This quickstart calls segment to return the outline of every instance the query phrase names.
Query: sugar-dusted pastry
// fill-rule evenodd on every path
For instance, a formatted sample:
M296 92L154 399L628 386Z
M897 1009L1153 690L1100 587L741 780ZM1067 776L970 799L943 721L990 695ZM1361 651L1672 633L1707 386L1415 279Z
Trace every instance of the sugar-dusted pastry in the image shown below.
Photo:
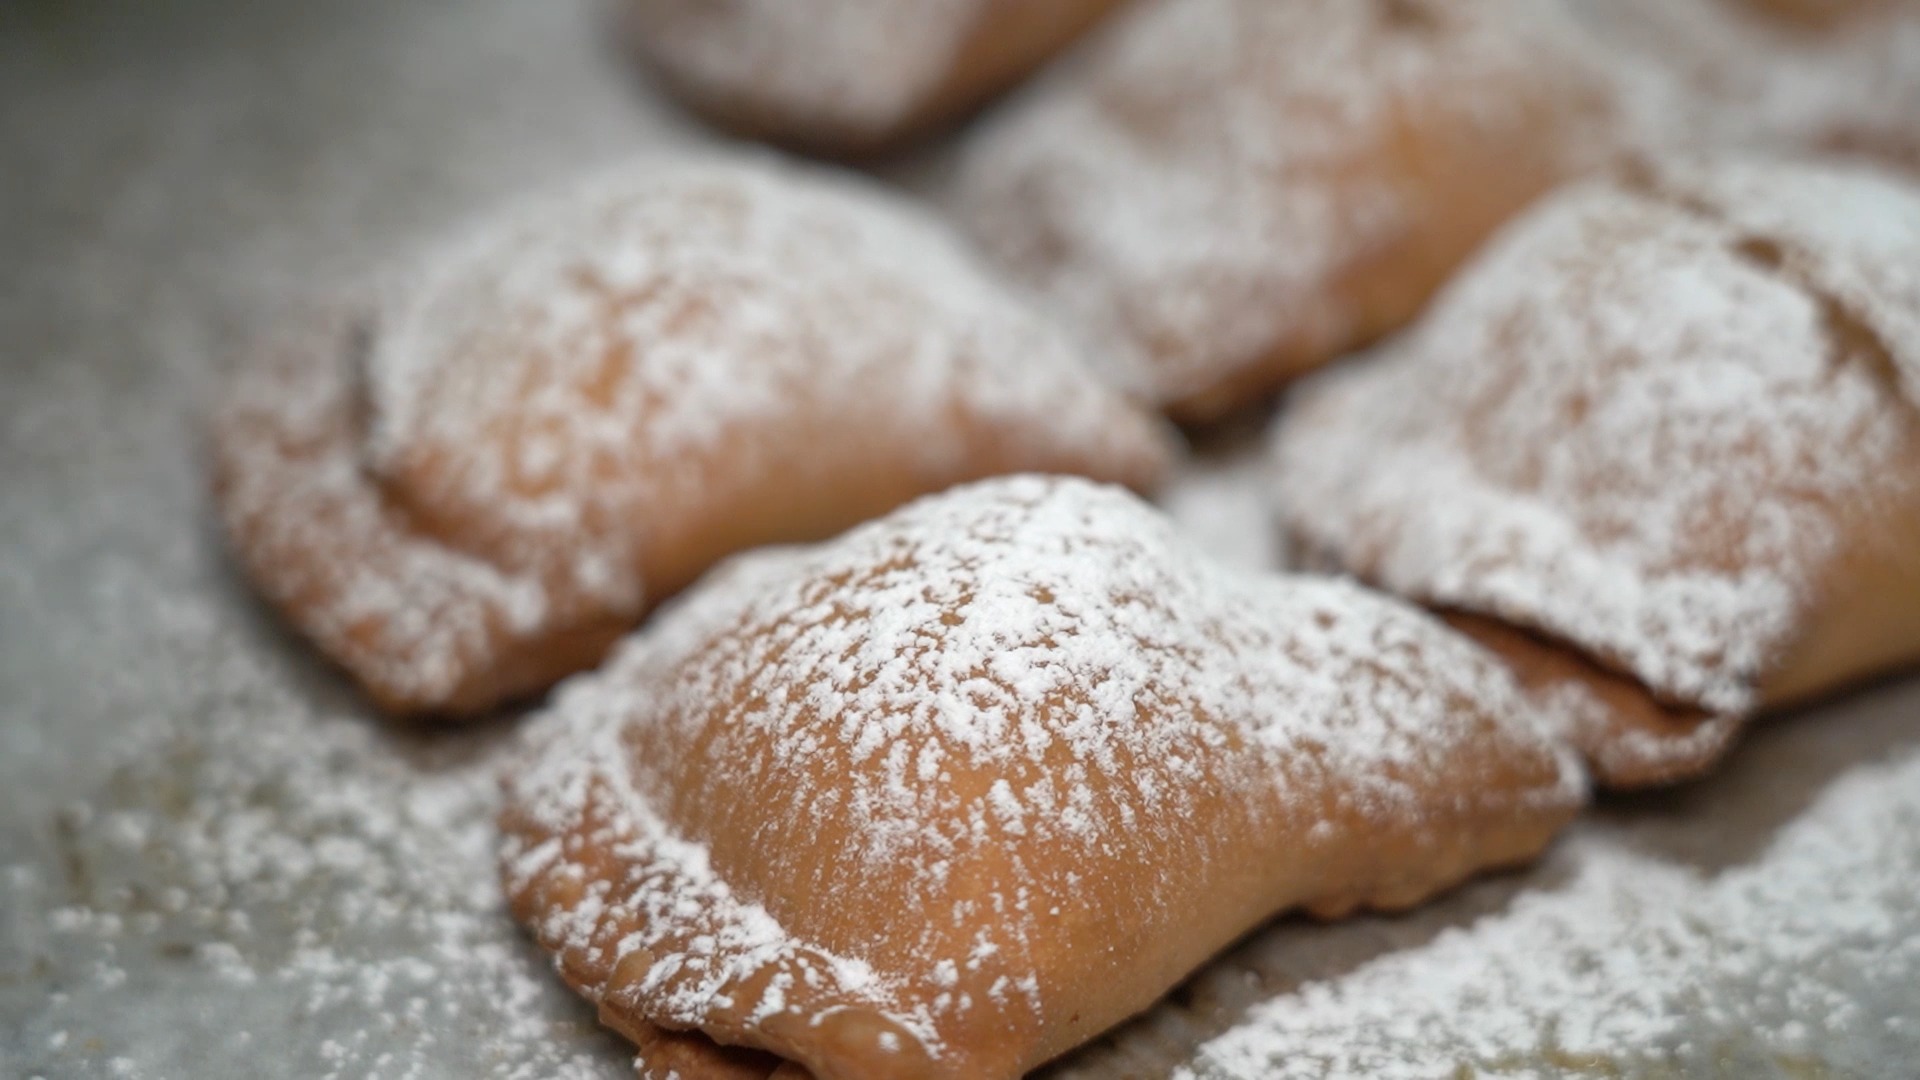
M754 161L632 164L497 214L440 251L368 309L343 311L281 335L246 372L216 424L217 498L237 552L260 591L394 712L469 713L542 686L590 662L647 610L727 554L760 543L822 538L923 493L982 476L1027 470L1079 473L1147 488L1169 453L1165 432L1092 376L1068 341L978 269L954 240L920 212L847 178Z
M1556 6L1532 0L1149 0L1116 19L1088 48L1088 56L987 122L965 152L953 201L990 253L1073 316L1116 362L1117 375L1185 419L1206 419L1263 394L1287 379L1405 323L1490 231L1541 192L1609 153L1611 109L1605 83Z
M1912 0L1720 0L1720 2L1743 3L1767 14L1812 29L1832 28L1848 21L1880 13L1903 6L1912 6Z
M724 569L616 652L605 669L569 684L531 735L535 753L509 782L504 877L512 905L607 1024L637 1040L652 1077L766 1076L782 1060L822 1080L1014 1078L1143 1009L1216 951L1274 913L1297 908L1330 918L1361 908L1402 909L1474 872L1532 857L1584 801L1578 759L1531 716L1505 670L1468 640L1417 610L1335 579L1250 575L1211 561L1178 536L1167 518L1120 490L1073 478L992 479L924 499L817 548L750 555ZM718 1043L770 1052L746 1058Z
M625 0L634 46L671 91L706 116L745 134L837 153L868 153L885 149L964 114L1020 79L1083 33L1121 0L705 0Z
M1910 0L1770 4L1765 0L1558 0L1580 23L1593 48L1605 54L1629 140L1655 156L1712 150L1792 156L1845 153L1920 172L1920 4Z
M1277 422L1278 506L1304 551L1444 612L1515 659L1520 676L1564 709L1599 777L1617 785L1671 780L1706 768L1750 716L1920 659L1920 188L1861 167L1732 163L1677 168L1569 189L1506 230L1402 342L1303 387Z

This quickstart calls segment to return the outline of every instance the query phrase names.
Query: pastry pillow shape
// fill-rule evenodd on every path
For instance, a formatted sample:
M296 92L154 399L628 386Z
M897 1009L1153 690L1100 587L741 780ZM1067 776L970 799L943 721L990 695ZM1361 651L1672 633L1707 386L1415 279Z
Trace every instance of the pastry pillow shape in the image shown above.
M759 159L629 164L495 213L363 304L348 303L278 332L241 373L213 428L216 500L241 563L264 595L389 711L466 714L533 690L591 663L648 609L728 554L756 544L823 538L930 490L1016 470L1074 473L1149 488L1167 465L1170 442L1159 424L1104 387L1066 338L981 271L953 238L921 211L847 176Z
M1562 704L1601 780L1628 785L1684 778L1710 765L1745 718L1920 659L1920 188L1861 166L1732 162L1675 166L1570 188L1508 229L1404 340L1303 387L1276 423L1277 505L1304 553L1452 614L1514 657L1525 677Z
M1612 153L1612 92L1563 12L1534 0L1146 0L1101 30L1082 55L986 121L964 151L951 201L988 252L1066 312L1114 361L1113 376L1185 420L1204 421L1259 398L1284 381L1406 323L1489 232L1545 190Z
M1106 15L1119 0L752 0L625 0L633 45L659 79L689 106L736 132L829 153L866 154L884 151L964 114L1028 74Z
M509 780L504 876L512 907L609 1025L635 1039L648 1077L761 1077L803 1065L816 1079L1014 1078L1143 1009L1229 942L1277 912L1301 908L1323 917L1408 906L1478 870L1531 858L1584 801L1577 757L1532 717L1503 666L1419 610L1335 579L1252 575L1214 563L1175 534L1167 518L1120 489L1073 478L996 478L923 499L818 547L748 554L720 570L618 650L604 669L569 682L531 732L532 756Z

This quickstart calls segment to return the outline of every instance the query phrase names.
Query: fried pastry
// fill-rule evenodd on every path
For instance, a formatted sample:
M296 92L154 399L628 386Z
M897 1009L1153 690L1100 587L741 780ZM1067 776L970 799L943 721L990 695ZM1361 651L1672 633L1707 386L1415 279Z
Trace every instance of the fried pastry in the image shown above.
M1612 108L1609 86L1561 11L1533 0L1153 0L1115 18L1081 58L988 122L964 152L952 202L992 255L1059 305L1114 362L1115 376L1187 420L1206 420L1268 392L1285 380L1404 324L1490 231L1546 189L1611 153Z
M847 179L751 159L622 167L501 214L441 251L369 305L351 304L280 335L245 372L215 424L216 498L241 562L263 594L389 711L466 714L536 689L591 662L649 608L729 553L757 544L822 538L927 492L986 475L1030 470L1078 473L1148 488L1165 467L1170 443L1160 424L1104 387L1061 334L982 273L949 235L916 210Z
M1766 14L1811 29L1829 29L1853 20L1884 12L1904 5L1912 7L1912 0L1731 0L1736 3L1743 3Z
M1920 172L1920 4L1910 2L1783 5L1774 17L1748 0L1560 0L1582 26L1594 49L1604 52L1629 141L1653 157L1714 151L1783 156L1843 154Z
M615 653L605 669L570 682L532 732L533 754L509 780L503 876L512 906L609 1025L637 1040L650 1077L812 1075L818 1078L1013 1078L1143 1009L1224 945L1277 912L1300 908L1322 917L1408 906L1480 869L1531 858L1584 802L1578 757L1530 715L1506 671L1471 642L1415 609L1335 579L1247 574L1213 562L1176 536L1168 519L1122 491L1075 478L998 478L927 498L816 548L755 553L726 566Z
M1602 781L1623 786L1677 779L1706 769L1755 711L1808 699L1920 658L1920 188L1860 166L1724 162L1678 166L1577 186L1515 223L1443 296L1408 338L1302 387L1275 425L1279 506L1292 536L1309 555L1445 612L1514 661L1521 678L1559 707Z
M668 89L703 115L743 134L837 154L869 154L889 148L962 115L1025 76L1103 17L1118 0L733 0L625 0L635 47Z

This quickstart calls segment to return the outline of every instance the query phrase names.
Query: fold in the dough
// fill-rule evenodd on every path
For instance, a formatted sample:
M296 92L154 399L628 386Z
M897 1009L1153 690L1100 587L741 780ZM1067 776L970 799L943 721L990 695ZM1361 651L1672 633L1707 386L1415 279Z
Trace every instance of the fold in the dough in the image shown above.
M1514 662L1517 673L1563 716L1604 782L1626 786L1679 779L1709 767L1755 711L1808 699L1920 658L1920 187L1859 166L1735 162L1672 165L1566 190L1511 227L1444 294L1407 339L1302 388L1276 423L1277 506L1301 548L1314 557L1445 612Z
M689 1079L810 1072L821 1080L1013 1078L1142 1010L1232 940L1278 912L1301 909L1321 917L1409 906L1481 869L1531 858L1583 804L1586 781L1575 754L1534 718L1501 664L1421 611L1339 580L1247 574L1212 562L1176 535L1166 517L1121 490L1070 478L994 479L923 499L822 546L745 555L718 571L616 652L604 670L571 681L530 734L531 755L508 780L503 872L513 911L555 955L561 975L639 1046L648 1075Z
M585 667L648 609L728 554L762 543L819 539L952 483L1023 470L1059 471L1149 488L1165 468L1171 442L1158 423L1101 384L1065 337L982 271L957 241L925 212L854 178L759 158L643 162L615 168L494 214L360 301L277 331L242 370L213 428L217 502L240 560L264 595L389 711L473 713Z

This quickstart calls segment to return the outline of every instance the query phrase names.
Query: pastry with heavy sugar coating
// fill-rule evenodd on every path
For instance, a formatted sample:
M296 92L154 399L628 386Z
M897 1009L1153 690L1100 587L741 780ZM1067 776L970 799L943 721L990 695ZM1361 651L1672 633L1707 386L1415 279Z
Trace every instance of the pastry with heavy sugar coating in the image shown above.
M1335 579L1249 574L1214 562L1176 534L1168 518L1119 489L1074 478L997 478L926 498L819 547L748 554L721 570L618 650L605 668L567 684L530 736L534 753L509 780L504 877L512 905L607 1024L637 1040L651 1077L766 1076L783 1061L818 1078L1013 1078L1144 1009L1214 953L1274 913L1301 908L1321 917L1411 905L1479 870L1530 859L1583 804L1586 783L1575 753L1534 717L1502 665L1418 609Z
M1612 107L1607 83L1562 12L1533 0L1149 0L1103 28L1080 59L986 122L964 153L953 202L991 254L1059 305L1118 361L1116 376L1188 420L1205 420L1257 398L1289 378L1404 324L1490 231L1545 190L1611 154Z
M648 65L675 95L709 118L740 133L827 152L859 155L885 150L961 116L1024 77L1106 15L1120 0L699 0L625 0L632 41Z
M1594 49L1605 55L1629 141L1654 158L1711 151L1794 157L1812 154L1843 154L1920 172L1920 2L1836 3L1824 19L1816 17L1822 5L1790 6L1769 14L1764 4L1737 0L1560 0L1580 22Z
M984 274L950 235L916 209L847 178L755 160L631 164L495 215L368 306L349 305L278 335L245 371L216 424L217 499L239 558L263 594L389 711L465 714L539 688L592 662L648 609L726 555L756 544L821 538L950 484L1011 471L1067 471L1148 488L1168 462L1168 433L1091 375L1068 339Z
M1860 166L1727 162L1679 166L1570 189L1514 225L1449 289L1405 340L1304 387L1275 424L1279 509L1303 551L1448 613L1515 661L1521 677L1562 708L1601 780L1624 786L1679 779L1709 767L1754 712L1801 701L1920 659L1920 187Z

